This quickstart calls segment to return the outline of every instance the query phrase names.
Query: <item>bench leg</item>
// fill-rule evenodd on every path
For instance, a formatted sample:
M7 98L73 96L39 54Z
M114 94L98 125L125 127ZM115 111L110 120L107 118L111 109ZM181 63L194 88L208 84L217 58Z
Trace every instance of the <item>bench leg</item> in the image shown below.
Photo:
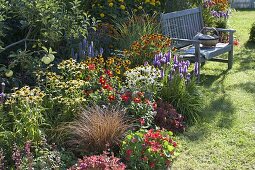
M228 69L231 69L233 64L233 47L232 50L228 52Z

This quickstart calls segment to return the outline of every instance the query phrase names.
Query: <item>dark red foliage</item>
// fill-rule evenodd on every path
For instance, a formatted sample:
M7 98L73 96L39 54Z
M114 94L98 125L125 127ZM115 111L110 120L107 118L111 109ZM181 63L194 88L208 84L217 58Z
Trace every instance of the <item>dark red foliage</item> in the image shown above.
M185 131L184 118L181 114L179 114L176 110L170 103L160 100L158 102L157 100L157 105L158 105L156 109L157 113L155 117L155 124L160 127L168 130L176 132L176 131L180 132L184 132Z

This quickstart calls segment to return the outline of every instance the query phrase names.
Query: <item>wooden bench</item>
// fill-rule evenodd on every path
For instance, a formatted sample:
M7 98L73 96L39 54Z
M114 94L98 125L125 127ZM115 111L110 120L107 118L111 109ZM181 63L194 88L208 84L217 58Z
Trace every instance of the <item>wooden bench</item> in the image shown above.
M216 28L216 30L220 32L224 32L228 33L229 37L229 43L219 43L214 47L203 47L199 40L193 40L194 36L204 28L204 25L202 15L202 10L199 6L198 8L189 9L175 12L161 14L161 23L162 31L164 35L170 37L174 43L182 53L184 58L192 59L199 63L198 72L198 80L200 77L200 70L201 64L208 60L219 62L223 62L228 63L228 69L232 69L233 59L233 34L236 30L228 29ZM227 52L228 52L228 59L224 59L215 57Z

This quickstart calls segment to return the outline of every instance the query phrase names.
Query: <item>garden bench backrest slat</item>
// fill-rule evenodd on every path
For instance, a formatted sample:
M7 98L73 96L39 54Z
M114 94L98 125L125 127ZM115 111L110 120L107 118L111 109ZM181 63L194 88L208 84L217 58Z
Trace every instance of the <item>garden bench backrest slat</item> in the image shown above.
M165 14L161 14L161 21L163 33L165 35L172 38L191 39L203 28L203 21L202 17L201 8L192 8L194 9L190 9L169 13Z

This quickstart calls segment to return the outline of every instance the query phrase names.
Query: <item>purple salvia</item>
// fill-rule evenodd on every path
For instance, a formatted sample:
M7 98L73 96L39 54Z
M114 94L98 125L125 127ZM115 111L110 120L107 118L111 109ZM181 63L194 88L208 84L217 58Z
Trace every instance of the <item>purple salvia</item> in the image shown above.
M160 60L161 64L165 64L166 62L166 58L164 57L163 56Z
M179 66L179 73L183 73L183 67L181 66Z
M100 55L103 55L104 50L101 46L100 51Z
M171 51L168 51L165 55L167 65L168 64L170 64L171 56Z
M186 80L188 83L191 79L191 74L189 73L188 72L186 76Z
M157 61L155 59L153 62L154 67L157 67Z
M190 65L190 61L188 60L187 59L186 63L187 69Z
M184 65L183 68L183 72L185 75L188 71L187 65Z
M147 66L149 64L148 61L145 61L144 64L144 66Z
M83 51L84 49L86 52L87 46L87 42L86 38L84 38L82 44Z
M174 64L178 64L178 56L176 54L174 57Z
M164 77L164 69L161 69L160 71L160 75L163 80Z
M198 70L199 66L199 63L197 62L195 62L194 68L194 72L197 77L199 74L199 68Z
M175 69L179 68L178 67L178 64L174 64L173 67Z

